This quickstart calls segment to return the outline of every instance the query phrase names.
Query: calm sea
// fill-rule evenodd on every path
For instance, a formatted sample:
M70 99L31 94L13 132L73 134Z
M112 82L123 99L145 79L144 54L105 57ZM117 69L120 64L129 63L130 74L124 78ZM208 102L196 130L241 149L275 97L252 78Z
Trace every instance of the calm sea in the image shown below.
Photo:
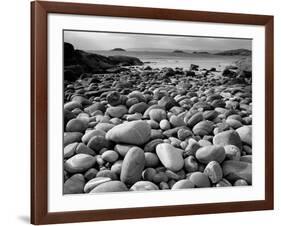
M137 52L131 51L90 51L95 53L107 56L114 55L123 55L136 57L140 59L141 61L145 62L145 65L149 65L153 68L172 67L172 68L179 67L189 70L190 64L194 64L199 65L199 69L204 69L202 68L208 69L214 67L218 70L223 70L226 65L234 64L235 61L242 57L240 56L221 56L210 54L199 54L164 52L145 52L135 51Z

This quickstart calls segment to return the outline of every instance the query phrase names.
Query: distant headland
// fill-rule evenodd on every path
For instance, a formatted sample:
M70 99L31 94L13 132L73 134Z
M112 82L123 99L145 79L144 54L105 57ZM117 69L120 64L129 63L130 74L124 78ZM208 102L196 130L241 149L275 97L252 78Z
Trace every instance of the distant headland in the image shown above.
M114 48L109 51L127 51L125 49L121 48Z

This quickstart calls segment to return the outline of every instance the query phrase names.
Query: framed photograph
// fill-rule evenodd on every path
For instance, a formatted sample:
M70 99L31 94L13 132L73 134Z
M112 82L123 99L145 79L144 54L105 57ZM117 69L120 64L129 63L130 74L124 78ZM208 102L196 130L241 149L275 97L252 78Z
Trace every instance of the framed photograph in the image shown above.
M31 224L42 224L185 215L273 209L273 16L224 13L167 9L35 1L31 3L31 53L32 57L31 76Z

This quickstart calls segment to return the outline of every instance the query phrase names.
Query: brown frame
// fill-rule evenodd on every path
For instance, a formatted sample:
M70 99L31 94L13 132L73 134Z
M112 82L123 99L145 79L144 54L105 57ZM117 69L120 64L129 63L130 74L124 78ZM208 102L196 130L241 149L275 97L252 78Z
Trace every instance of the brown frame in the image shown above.
M241 14L210 12L167 9L101 5L55 2L36 1L31 3L31 224L44 224L106 220L139 218L173 216L243 211L266 210L273 209L273 137L273 70L273 16ZM47 13L77 14L84 15L113 16L118 17L141 18L171 20L239 24L260 25L265 26L265 135L265 200L219 203L152 207L119 209L97 210L65 212L48 212L47 164L48 148L47 142L48 138L47 133L47 116L48 104L47 81L48 77L47 70Z

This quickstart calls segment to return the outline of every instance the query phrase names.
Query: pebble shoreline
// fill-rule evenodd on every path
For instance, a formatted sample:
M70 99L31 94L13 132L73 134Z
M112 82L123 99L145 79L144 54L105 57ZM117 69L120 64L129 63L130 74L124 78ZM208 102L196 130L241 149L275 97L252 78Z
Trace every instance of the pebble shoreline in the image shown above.
M199 188L208 187L243 186L252 185L252 97L251 84L247 79L239 78L232 73L228 76L213 69L209 71L191 67L188 72L180 68L171 68L153 69L148 66L129 66L123 71L116 73L90 74L82 75L74 81L64 81L64 194L134 191Z

